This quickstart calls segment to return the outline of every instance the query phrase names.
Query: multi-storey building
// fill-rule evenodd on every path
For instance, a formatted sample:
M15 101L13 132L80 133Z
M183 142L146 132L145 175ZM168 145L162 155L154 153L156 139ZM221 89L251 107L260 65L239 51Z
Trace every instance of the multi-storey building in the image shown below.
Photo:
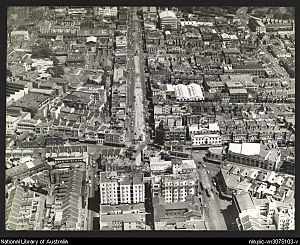
M175 127L166 127L165 131L165 135L164 140L167 141L173 142L174 141L180 142L181 141L185 141L186 137L186 128L183 126L179 126Z
M257 19L251 18L249 20L249 28L254 32L259 32L261 33L266 32L266 27L262 22L262 21Z
M175 202L184 202L186 201L186 197L190 195L197 195L198 191L198 177L197 173L190 173L186 174L178 174L166 175L162 176L161 180L160 189L160 193L164 198L166 203Z
M170 11L164 11L159 14L160 21L160 25L161 29L177 29L177 18L174 12Z
M107 6L97 6L99 7L94 7L94 11L95 15L99 15L108 16L117 17L118 12L117 7Z
M198 135L193 135L192 134L191 139L193 143L193 146L207 146L209 145L214 146L218 146L222 145L222 140L220 135L218 134L196 134Z
M129 203L127 204L135 203L139 203L144 202L145 198L145 192L143 180L143 174L135 174L124 176L118 176L116 172L112 172L110 173L106 172L102 172L100 175L100 196L101 204L109 204L114 205L124 203L122 204Z

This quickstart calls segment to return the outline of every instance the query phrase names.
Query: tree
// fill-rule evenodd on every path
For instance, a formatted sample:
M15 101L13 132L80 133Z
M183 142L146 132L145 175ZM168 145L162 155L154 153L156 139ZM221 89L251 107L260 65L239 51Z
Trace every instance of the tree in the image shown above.
M53 66L55 67L51 67L47 69L47 72L51 73L53 77L63 77L64 73L64 71L63 67L59 66Z
M12 72L8 69L6 69L6 74L9 78L10 77L12 76Z
M53 66L58 66L59 62L59 60L54 56L52 56L51 59L53 62Z
M38 47L32 50L32 58L50 58L52 52L50 48L46 46L42 47Z

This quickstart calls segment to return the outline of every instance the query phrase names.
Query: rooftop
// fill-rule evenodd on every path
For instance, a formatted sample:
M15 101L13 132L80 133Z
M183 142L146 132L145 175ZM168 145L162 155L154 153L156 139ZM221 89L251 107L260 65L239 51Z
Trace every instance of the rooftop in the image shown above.
M236 201L237 207L238 205L239 212L247 211L247 210L251 209L255 209L255 207L252 199L249 193L247 192L243 192L239 194L237 194L235 195Z
M170 11L164 11L160 13L159 16L161 19L166 18L176 18L176 16L174 12Z

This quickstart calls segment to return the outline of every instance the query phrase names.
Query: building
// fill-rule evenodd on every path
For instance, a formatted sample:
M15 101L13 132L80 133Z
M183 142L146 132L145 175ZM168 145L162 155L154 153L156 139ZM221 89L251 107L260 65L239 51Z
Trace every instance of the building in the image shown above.
M179 174L163 175L161 179L160 188L160 195L163 196L166 203L177 202L184 202L186 201L186 197L192 195L192 196L197 195L198 191L198 174L196 173L190 173L186 174Z
M177 18L174 12L167 10L168 11L164 11L160 13L159 14L160 24L160 28L164 30L178 29L177 28Z
M227 156L227 160L238 163L262 168L270 170L276 170L278 169L281 157L281 153L278 149L270 148L269 146L263 145L259 143L230 143Z
M114 231L118 230L118 231L141 230L148 230L151 228L146 225L146 217L145 208L138 204L129 204L131 205L125 204L127 205L116 205L118 206L102 205L100 207L100 230L107 231Z
M167 161L163 160L158 157L149 157L150 165L150 169L152 173L163 172L164 172L168 169L171 169L172 167L172 163L171 161Z
M249 28L254 32L256 32L265 33L266 31L266 27L262 22L262 21L257 19L251 18L249 20L248 26L249 24Z
M266 28L266 32L273 33L271 32L280 33L290 33L294 31L294 26L295 26L294 22L290 20L276 19L268 19L266 18L262 20L265 24Z
M203 210L202 198L197 197L193 196L189 196L185 202L177 202L167 203L160 197L153 197L154 214L155 230L207 230L204 219Z
M221 146L222 144L222 139L220 135L221 134L195 134L197 135L192 134L191 139L194 147L195 146Z
M9 135L13 135L16 130L18 127L19 122L23 120L30 120L31 118L31 116L29 112L24 112L26 113L23 113L19 116L11 115L7 114L6 117L6 134Z
M164 139L165 141L174 142L178 142L185 141L186 137L186 127L183 126L169 127L166 126L165 128L164 135Z
M29 88L25 87L22 85L11 83L6 83L6 102L8 105L24 97L24 96L28 94L29 90Z
M28 40L29 38L29 33L27 29L27 31L23 30L15 30L10 33L10 37L13 39L14 38L18 39L21 38L21 40Z
M258 64L236 64L232 65L233 71L236 74L250 74L255 76L264 77L265 77L266 71L262 64L256 63Z
M17 132L22 133L26 131L35 132L36 127L41 123L41 121L39 118L38 120L30 119L24 120L24 119L20 121L17 124L17 129L16 127Z
M87 13L87 9L83 7L70 7L69 6L68 11L69 16L73 16L80 15L78 16L82 15L86 15Z
M116 18L118 14L118 12L117 7L107 6L97 6L99 7L94 7L94 11L95 15L101 15L105 16L114 17Z
M194 160L190 159L191 160L186 159L178 160L179 159L173 160L172 158L172 170L173 174L181 174L181 173L185 174L192 173L196 172L196 165Z
M231 104L232 103L247 103L248 99L248 93L247 91L241 83L242 82L237 82L229 81L225 83L225 87L226 89L229 94Z
M275 201L272 197L268 196L264 199L260 199L252 198L250 194L246 192L241 192L233 196L232 204L234 212L234 217L239 217L236 220L239 230L294 230L295 228L294 221L295 223L295 209L293 201L286 203L279 201Z
M129 203L127 204L135 203L139 203L144 202L145 198L145 190L143 180L143 174L135 174L123 176L119 175L115 172L100 172L100 196L101 204L112 204L110 205L122 204Z
M285 204L277 205L277 206L274 213L274 220L277 230L295 230L295 207L293 203L291 203L287 205Z
M166 93L174 96L175 97L177 101L200 101L204 100L204 97L202 89L200 85L195 83L192 83L188 85L179 84L177 85L173 85L167 84L166 87Z
M232 103L247 103L248 101L248 93L246 89L229 89L229 95L231 104Z
M233 215L239 216L243 215L248 215L252 217L257 217L258 215L258 211L255 206L254 203L253 199L249 193L247 192L240 192L242 193L234 194L233 197L232 201L233 209Z
M5 207L5 222L7 230L41 230L42 228L45 206L46 196L40 193L37 193L30 190L25 190L25 188L19 185L18 185L12 189L9 194Z
M86 171L82 168L71 169L67 168L59 168L51 171L51 183L53 192L47 196L47 203L46 207L45 220L48 225L52 221L55 228L60 229L79 230L83 228L82 217L82 203L85 196L85 192L83 190L85 189Z
M157 14L157 8L154 6L145 6L147 7L142 7L143 14L147 14L150 18L156 18Z
M50 21L46 21L42 23L41 23L39 27L39 29L40 27L39 32L43 34L48 33L50 32L51 24L51 22Z

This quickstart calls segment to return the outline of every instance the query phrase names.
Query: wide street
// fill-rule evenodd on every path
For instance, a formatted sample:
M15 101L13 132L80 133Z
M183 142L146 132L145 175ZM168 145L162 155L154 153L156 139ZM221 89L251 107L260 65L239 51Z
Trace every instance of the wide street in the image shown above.
M128 143L135 139L138 139L144 141L148 139L146 133L145 116L147 108L145 103L145 88L144 65L144 55L142 47L142 31L138 16L136 15L136 11L134 7L130 9L128 21L129 22L128 26L127 35L128 39L127 56L127 71L128 73L127 80L127 129L126 136Z
M210 182L211 190L211 197L207 197L207 192L204 190L200 190L202 194L205 212L205 219L207 222L209 230L228 230L229 226L226 222L228 219L229 212L228 207L232 204L229 201L221 199L217 193L217 189L213 183L213 179L219 171L220 169L218 164L204 162L203 158L205 155L206 150L199 150L194 152L192 154L198 168L199 175L201 183L200 171L205 170L208 178Z
M134 77L133 75L134 83L134 96L130 95L130 101L133 96L134 103L134 110L130 112L134 115L134 138L140 140L144 142L146 138L145 115L145 108L144 104L145 98L145 88L144 65L144 56L142 46L142 31L140 23L135 11L134 11L132 15L132 19L133 25L132 24L133 31L131 36L132 40L131 45L132 43L134 54Z
M87 193L85 201L86 201L85 214L85 228L88 230L93 230L93 218L95 217L99 217L99 207L100 209L99 202L100 198L98 190L98 178L96 174L97 170L97 166L95 165L95 161L93 158L93 154L91 154L89 158L88 162L86 165L86 193Z

